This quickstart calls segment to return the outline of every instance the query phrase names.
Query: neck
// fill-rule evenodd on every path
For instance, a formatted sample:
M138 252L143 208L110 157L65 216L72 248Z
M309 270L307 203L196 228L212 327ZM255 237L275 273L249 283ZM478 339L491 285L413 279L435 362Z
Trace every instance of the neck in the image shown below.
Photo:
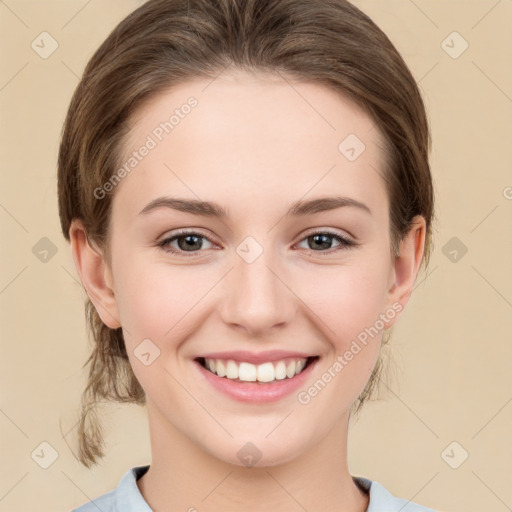
M312 449L287 462L278 465L262 467L246 467L227 463L207 453L162 418L157 418L158 413L148 402L148 413L152 452L152 462L148 471L137 482L140 492L154 512L188 511L237 512L242 509L248 512L264 511L283 512L318 512L327 510L345 512L366 512L368 505L368 496L358 488L348 471L347 454L348 414Z

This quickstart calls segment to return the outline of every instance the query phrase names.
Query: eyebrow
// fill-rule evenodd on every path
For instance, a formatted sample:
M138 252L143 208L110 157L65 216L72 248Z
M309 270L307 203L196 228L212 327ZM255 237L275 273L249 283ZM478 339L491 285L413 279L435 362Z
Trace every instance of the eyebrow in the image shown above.
M138 215L145 214L163 207L190 214L225 219L229 217L228 213L223 207L218 204L213 202L190 199L176 198L162 196L153 200L144 207ZM372 215L370 208L365 204L352 198L337 196L331 197L322 197L310 200L300 200L293 203L288 210L285 216L303 216L332 210L343 207L355 207Z

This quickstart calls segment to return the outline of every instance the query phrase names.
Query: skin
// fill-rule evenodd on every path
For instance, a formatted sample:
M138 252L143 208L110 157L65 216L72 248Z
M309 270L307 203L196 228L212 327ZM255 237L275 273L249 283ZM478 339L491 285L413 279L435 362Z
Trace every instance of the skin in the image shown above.
M87 242L80 221L74 221L70 230L73 257L80 277L103 322L111 328L122 327L132 368L146 393L153 462L148 472L136 483L154 512L177 510L228 511L366 511L369 497L356 486L347 467L347 439L351 404L365 387L380 351L382 330L307 404L298 403L296 392L272 404L240 403L214 390L200 375L192 359L210 351L290 349L321 356L302 391L313 384L350 346L351 342L394 304L405 308L424 254L425 220L416 216L412 229L400 245L400 257L392 258L389 231L389 206L383 178L384 160L382 136L367 114L342 95L322 85L295 81L282 76L231 71L213 80L193 80L151 98L132 117L124 148L126 157L143 144L149 133L192 95L199 103L115 188L111 221L111 265L100 249ZM138 214L150 201L162 195L217 202L229 211L229 218L223 220L161 208L145 215ZM372 214L351 206L299 217L284 216L292 202L337 194L366 203ZM171 254L156 244L183 227L207 237L195 241L194 252L185 252L176 239L171 246L182 254ZM365 143L366 150L352 163L338 149L339 143L352 133ZM147 337L159 348L161 354L147 367L134 355L135 348ZM248 235L264 249L262 255L248 264L235 250ZM311 233L328 230L358 242L358 246L342 248L334 237L322 245L308 239ZM250 440L263 455L254 467L245 467L236 454ZM390 328L398 318L398 314L385 325Z

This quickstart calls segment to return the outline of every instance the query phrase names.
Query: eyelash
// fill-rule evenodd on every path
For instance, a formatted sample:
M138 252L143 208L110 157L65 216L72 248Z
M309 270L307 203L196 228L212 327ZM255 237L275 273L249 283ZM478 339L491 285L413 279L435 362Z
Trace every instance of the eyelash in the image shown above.
M360 245L360 244L350 239L331 231L318 231L307 234L299 243L311 237L318 235L326 235L333 238L341 244L335 248L324 251L317 251L306 249L308 254L323 255L330 255L339 251L348 249ZM182 255L186 257L194 257L199 253L204 251L185 251L178 249L170 248L169 244L175 240L190 235L194 235L200 238L204 238L213 243L209 238L199 232L182 230L164 239L156 244L166 252L174 254Z

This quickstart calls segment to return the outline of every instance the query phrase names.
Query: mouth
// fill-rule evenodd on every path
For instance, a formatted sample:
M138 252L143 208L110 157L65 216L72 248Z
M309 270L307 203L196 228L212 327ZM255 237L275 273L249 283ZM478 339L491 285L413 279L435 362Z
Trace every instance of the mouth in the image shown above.
M237 361L233 359L223 359L199 357L195 358L196 362L201 365L203 369L214 375L223 379L238 383L247 383L265 385L271 384L277 381L289 381L294 379L318 360L319 355L307 357L288 357L273 361L268 361L257 364L244 361Z

